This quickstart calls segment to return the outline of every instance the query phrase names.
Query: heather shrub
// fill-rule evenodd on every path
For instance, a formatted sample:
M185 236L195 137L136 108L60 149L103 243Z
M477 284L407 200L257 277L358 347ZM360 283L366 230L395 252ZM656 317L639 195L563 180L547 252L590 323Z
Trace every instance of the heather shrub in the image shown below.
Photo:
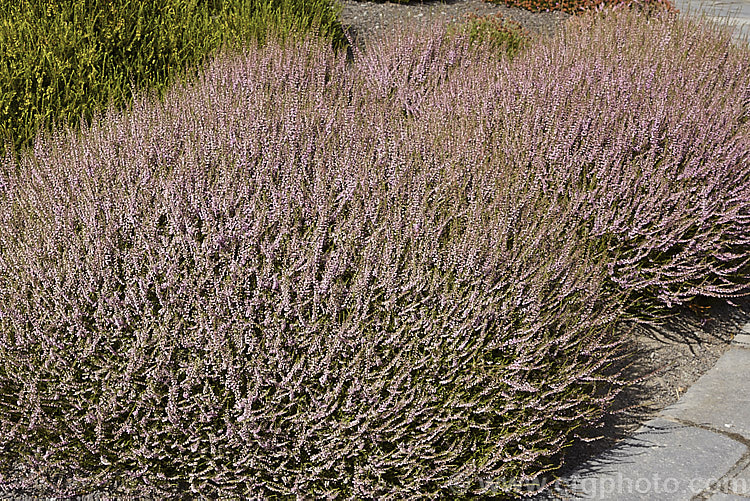
M274 0L269 2L256 0L209 1L195 0L146 0L135 2L120 0L3 0L0 4L0 61L0 137L0 147L8 148L8 141L16 150L29 146L39 127L50 127L55 120L62 120L77 125L81 118L90 119L93 113L111 102L120 107L129 103L133 89L151 88L161 93L170 83L186 72L193 72L206 58L223 44L240 44L253 39L262 39L269 28L287 35L295 30L317 29L340 45L344 40L342 28L336 18L337 12L327 0Z
M536 172L548 195L575 206L596 244L608 247L613 259L608 265L610 279L619 287L638 293L639 308L656 309L684 303L698 295L725 296L748 291L748 217L750 213L750 129L748 123L748 98L750 94L750 49L733 45L730 33L717 25L677 18L666 13L657 17L614 9L573 20L566 34L525 54L525 63L509 66L506 83L489 94L509 110L525 110L524 114L504 113L500 127L524 132L521 144L508 136L498 146L514 164ZM536 85L516 84L532 79Z
M572 430L596 420L618 387L610 388L611 327L621 308L616 297L599 295L605 268L601 253L563 238L574 221L524 196L524 185L507 183L493 172L451 163L454 144L433 145L441 126L409 118L368 90L366 66L351 67L325 45L309 40L308 46L253 48L241 57L219 59L196 84L177 89L161 102L138 101L129 114L111 110L77 135L66 129L40 138L19 169L5 164L1 210L4 239L0 250L2 359L1 472L24 461L49 481L64 476L63 494L119 482L125 491L161 495L191 490L209 497L221 494L409 497L464 488L479 492L481 475L535 475L569 441ZM454 72L482 61L459 36L428 63L427 74L455 50Z
M584 430L599 423L626 379L617 370L620 339L615 329L634 302L677 303L688 293L727 294L747 291L748 110L748 57L727 39L675 18L643 17L634 11L572 21L564 33L510 61L471 42L469 35L434 28L395 35L388 47L357 52L353 64L318 37L287 45L274 38L216 58L196 80L171 87L162 100L140 94L128 112L110 108L76 133L66 127L41 135L19 162L7 155L0 171L0 452L0 485L15 464L28 464L59 496L117 484L125 494L167 495L399 499L485 496L499 485L482 479L530 480L558 465L555 459ZM514 484L507 483L499 493L513 495Z

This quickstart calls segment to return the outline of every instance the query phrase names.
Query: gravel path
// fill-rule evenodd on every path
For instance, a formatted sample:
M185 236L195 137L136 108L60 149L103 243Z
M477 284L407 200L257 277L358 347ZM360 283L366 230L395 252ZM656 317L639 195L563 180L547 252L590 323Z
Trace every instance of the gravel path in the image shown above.
M504 17L520 24L532 34L548 36L559 30L570 15L562 12L554 12L533 13L524 9L507 7L480 0L414 0L405 4L369 1L339 0L343 7L340 17L342 24L349 27L356 41L367 41L379 38L385 31L394 27L400 22L417 23L427 23L439 20L454 22L460 21L470 14L481 15L500 14Z

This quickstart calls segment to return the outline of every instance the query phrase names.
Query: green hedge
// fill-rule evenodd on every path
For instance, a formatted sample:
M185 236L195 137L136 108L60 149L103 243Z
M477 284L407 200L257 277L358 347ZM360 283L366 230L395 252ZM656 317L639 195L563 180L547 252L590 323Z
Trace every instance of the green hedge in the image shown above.
M338 7L328 0L0 0L0 140L0 153L6 151L10 143L17 151L30 145L39 128L63 119L77 126L81 118L88 119L98 110L110 103L121 107L129 102L134 89L149 88L160 93L178 76L185 74L185 70L198 68L207 56L224 44L235 44L255 38L262 41L270 27L288 35L296 28L306 31L317 26L322 34L329 36L338 48L344 45L343 29L337 19Z

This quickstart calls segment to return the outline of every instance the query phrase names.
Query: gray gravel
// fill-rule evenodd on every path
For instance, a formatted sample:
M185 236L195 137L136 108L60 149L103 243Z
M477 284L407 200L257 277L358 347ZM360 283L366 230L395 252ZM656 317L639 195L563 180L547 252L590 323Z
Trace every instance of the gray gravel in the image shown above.
M552 35L561 28L570 15L559 11L535 13L518 8L512 8L479 0L448 0L440 1L430 0L418 1L414 0L405 4L386 2L339 0L343 7L340 16L341 23L349 28L357 41L371 41L379 38L388 30L392 29L402 21L411 25L438 21L459 22L463 20L470 14L481 16L499 14L508 19L519 23L532 34L547 36Z

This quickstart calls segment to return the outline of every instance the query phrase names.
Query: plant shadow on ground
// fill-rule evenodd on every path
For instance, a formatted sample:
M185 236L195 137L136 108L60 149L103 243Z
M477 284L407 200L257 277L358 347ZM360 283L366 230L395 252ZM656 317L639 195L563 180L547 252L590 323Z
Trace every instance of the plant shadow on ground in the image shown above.
M732 339L750 320L750 297L744 296L729 301L718 298L699 297L687 306L675 308L671 316L654 325L636 324L622 330L632 329L628 335L632 341L628 343L627 356L614 369L623 371L627 378L636 382L622 391L613 402L613 411L603 419L600 426L581 431L583 436L600 438L593 441L579 441L563 451L559 458L562 465L554 476L564 476L575 471L584 472L586 462L610 449L629 436L645 422L655 417L661 410L677 401L701 375L710 370L721 355L728 350ZM545 480L554 480L550 474Z

